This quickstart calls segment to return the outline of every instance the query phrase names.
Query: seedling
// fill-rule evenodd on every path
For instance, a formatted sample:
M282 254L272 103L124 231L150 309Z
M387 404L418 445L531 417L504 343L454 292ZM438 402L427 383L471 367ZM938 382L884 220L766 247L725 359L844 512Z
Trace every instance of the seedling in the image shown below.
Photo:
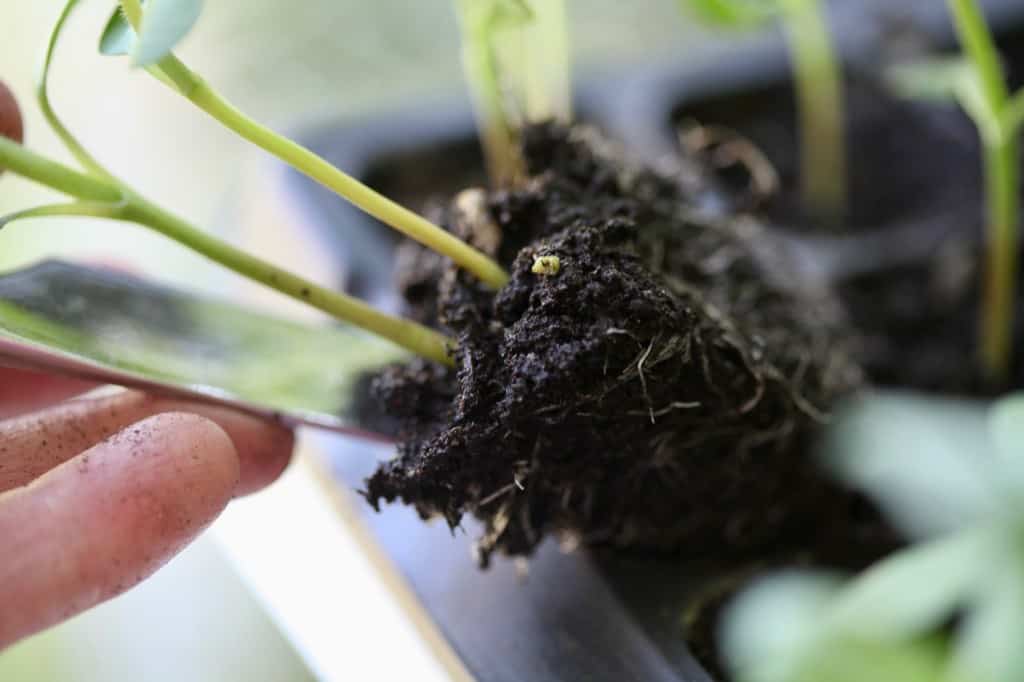
M428 221L362 184L307 149L252 120L219 95L210 85L178 59L170 50L183 34L182 25L195 21L197 0L167 0L153 3L144 15L140 0L123 0L106 27L100 43L101 52L110 55L132 54L133 60L215 119L250 142L264 149L333 191L376 218L434 250L447 256L491 286L497 288L507 281L507 274L492 260ZM141 30L137 44L134 35Z
M553 276L558 274L561 268L561 262L559 257L554 255L537 256L530 270L535 274L545 276Z
M872 399L849 411L833 433L826 451L826 463L844 481L868 494L916 544L887 558L851 580L824 574L793 573L768 579L745 593L728 613L723 633L725 651L739 682L809 682L859 680L897 680L915 682L1001 682L1021 679L1024 659L1024 559L1019 542L1024 524L1024 395L1016 395L985 409L972 404L946 403L892 396ZM948 627L954 616L960 621L955 629Z
M19 145L20 129L13 128L7 137L0 136L0 167L69 195L74 201L24 210L0 219L0 227L24 218L58 215L95 217L132 222L154 230L232 270L330 314L382 336L418 354L443 363L450 363L453 343L441 334L415 323L386 315L347 295L327 289L237 249L205 233L148 200L101 165L70 132L52 108L48 94L48 75L59 39L77 0L69 0L58 18L47 47L36 94L44 116L83 170L74 170ZM106 54L132 54L133 60L232 130L270 152L393 227L450 258L491 286L500 287L508 277L493 260L439 228L363 185L303 147L254 122L223 99L213 89L169 51L197 19L200 2L193 0L151 0L144 11L139 0L125 0L105 29L100 48Z
M525 176L516 141L516 130L526 122L556 119L568 123L571 115L569 62L565 0L457 0L455 4L463 37L463 63L467 80L471 87L489 173L495 185L510 185Z
M746 29L764 25L773 20L780 21L788 37L796 92L800 139L799 145L801 189L805 209L809 214L832 223L839 223L847 212L847 165L844 135L844 102L841 67L833 45L821 0L680 0L682 5L695 11L698 16L710 24L733 29Z
M996 384L1006 382L1012 350L1019 244L1019 156L1021 128L1024 124L1024 88L1011 96L996 46L984 17L974 0L947 0L964 49L963 57L903 66L891 72L893 85L900 91L909 96L957 100L978 128L983 150L987 216L987 263L979 333L979 361L990 380Z

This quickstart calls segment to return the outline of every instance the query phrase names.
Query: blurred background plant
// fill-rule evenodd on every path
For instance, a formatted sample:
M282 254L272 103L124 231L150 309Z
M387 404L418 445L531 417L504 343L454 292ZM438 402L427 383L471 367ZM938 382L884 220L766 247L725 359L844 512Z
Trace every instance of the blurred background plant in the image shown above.
M993 386L1004 385L1010 372L1014 324L1014 305L1017 298L1018 255L1020 222L1020 137L1024 119L1024 88L1011 92L1002 58L979 5L972 0L947 0L962 46L962 55L913 62L893 68L888 77L895 89L908 97L957 102L976 124L983 150L983 172L986 190L986 217L988 234L982 314L979 323L979 360Z
M845 101L842 69L826 14L826 3L822 0L679 0L680 6L708 25L735 31L758 29L777 21L785 34L789 48L798 111L800 170L803 210L810 216L835 226L842 222L847 208L847 159L845 133Z
M792 572L766 578L743 592L726 613L721 638L723 653L737 680L744 682L999 682L1024 679L1024 497L1024 393L985 407L975 403L945 401L900 395L879 395L865 399L843 413L823 448L825 463L839 479L870 496L912 543L852 579L824 573Z

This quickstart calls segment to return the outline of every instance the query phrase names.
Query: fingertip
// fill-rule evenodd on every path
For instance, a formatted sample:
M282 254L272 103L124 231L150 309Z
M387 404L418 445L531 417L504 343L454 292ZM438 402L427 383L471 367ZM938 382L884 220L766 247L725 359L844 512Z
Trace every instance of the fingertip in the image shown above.
M241 478L241 464L235 444L225 429L207 417L186 412L168 412L149 417L124 430L111 439L112 444L122 437L145 442L147 451L169 453L175 460L173 471L182 500L198 506L196 511L208 511L210 522L218 515L232 498ZM162 467L165 474L171 473L172 466L165 463ZM208 506L207 510L199 509L204 505Z
M240 479L235 492L236 496L243 496L257 491L273 483L285 470L290 462L295 442L294 432L278 424L219 407L182 403L168 403L167 407L177 410L186 410L191 414L199 414L213 421L223 429L234 444L240 467Z
M154 415L178 414L197 415L213 422L223 430L233 444L240 472L235 494L244 495L265 487L278 478L288 465L294 445L294 437L291 431L277 424L220 407L150 396L131 391L115 395L71 401L34 413L0 423L0 438L5 442L7 466L0 467L0 491L24 485L60 464L75 454L93 446L117 431L137 429L139 423Z
M269 486L281 476L290 464L295 444L295 436L291 430L278 425L254 420L254 424L250 427L253 431L254 441L261 444L250 449L238 451L242 472L236 494L240 496L250 494Z
M0 495L0 574L0 647L121 593L148 577L208 527L231 500L238 486L241 468L235 446L225 430L209 419L197 415L169 412L141 420L47 473L29 485Z

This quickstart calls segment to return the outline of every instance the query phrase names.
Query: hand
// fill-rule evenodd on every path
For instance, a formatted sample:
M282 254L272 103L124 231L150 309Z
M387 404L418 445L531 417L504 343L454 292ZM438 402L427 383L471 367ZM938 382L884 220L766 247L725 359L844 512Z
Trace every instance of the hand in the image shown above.
M90 385L0 366L0 606L0 649L117 595L145 579L199 535L215 519L233 497L260 489L276 479L287 465L293 446L293 434L284 428L220 408L152 397L131 391L54 403L90 389Z
M19 108L12 92L4 83L0 80L0 135L7 137L19 143L23 141L24 133L23 122Z

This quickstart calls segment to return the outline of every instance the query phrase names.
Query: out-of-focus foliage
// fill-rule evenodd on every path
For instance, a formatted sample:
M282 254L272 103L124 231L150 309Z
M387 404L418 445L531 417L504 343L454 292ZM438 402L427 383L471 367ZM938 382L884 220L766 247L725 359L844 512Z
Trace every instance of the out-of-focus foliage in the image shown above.
M1015 682L1024 676L1024 395L1007 398L988 408L972 403L929 400L901 395L885 395L868 398L846 410L824 447L824 460L840 479L871 497L915 543L850 579L809 572L795 572L767 578L746 591L729 609L722 628L722 647L736 678L744 682Z
M701 20L709 24L725 28L749 28L759 25L776 17L780 10L781 0L679 0L680 4L684 10L693 13Z

